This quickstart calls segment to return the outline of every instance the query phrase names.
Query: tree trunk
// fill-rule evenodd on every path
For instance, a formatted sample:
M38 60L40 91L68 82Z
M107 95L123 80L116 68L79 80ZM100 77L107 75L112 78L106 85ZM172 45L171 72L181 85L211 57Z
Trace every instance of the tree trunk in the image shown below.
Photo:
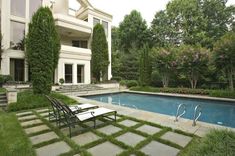
M161 74L163 75L162 78L163 87L165 88L168 87L169 83L169 79L168 74Z
M234 91L233 76L233 74L231 70L229 73L228 71L228 73L229 87L231 91Z

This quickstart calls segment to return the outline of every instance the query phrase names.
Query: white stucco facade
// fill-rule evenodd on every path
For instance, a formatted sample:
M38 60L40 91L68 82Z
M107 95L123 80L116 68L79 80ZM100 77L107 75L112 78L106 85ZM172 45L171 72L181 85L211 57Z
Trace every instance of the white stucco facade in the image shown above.
M103 25L105 29L108 45L109 56L108 79L112 78L111 69L111 28L112 16L102 11L95 8L86 0L76 0L81 4L80 9L76 11L76 15L69 14L69 0L57 0L53 1L49 0L34 0L34 1L40 1L40 6L47 6L51 8L61 39L61 47L60 56L57 69L55 70L54 83L59 83L60 78L65 80L65 85L76 84L82 83L87 84L91 83L91 73L90 66L92 52L91 47L92 34L94 25L93 21L98 19L99 23ZM20 34L19 32L23 30L24 34L27 34L29 24L33 7L34 9L36 4L31 3L32 0L1 0L1 31L3 36L2 43L4 51L2 55L1 68L0 74L5 75L12 75L16 81L30 81L30 76L24 52L21 49L20 43L15 42L20 39ZM19 5L17 1L22 1L23 4L20 3L20 7L13 5ZM23 7L24 11L21 11ZM19 36L16 36L18 32Z

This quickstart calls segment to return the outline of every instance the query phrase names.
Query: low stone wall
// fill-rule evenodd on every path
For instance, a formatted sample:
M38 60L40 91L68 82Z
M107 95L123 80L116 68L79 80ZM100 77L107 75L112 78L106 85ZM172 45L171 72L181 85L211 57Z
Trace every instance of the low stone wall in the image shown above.
M8 104L17 102L17 90L15 89L10 88L6 88L7 92L7 96Z
M120 84L119 86L119 83L109 83L105 84L96 84L96 86L104 88L119 88Z

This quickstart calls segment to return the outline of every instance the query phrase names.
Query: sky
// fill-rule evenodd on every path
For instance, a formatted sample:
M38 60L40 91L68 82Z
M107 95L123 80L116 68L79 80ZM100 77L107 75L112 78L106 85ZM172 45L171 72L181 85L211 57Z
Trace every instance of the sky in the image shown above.
M110 14L113 15L113 20L112 25L114 26L118 26L121 21L123 21L125 15L129 14L134 9L140 12L141 12L142 17L144 18L149 26L155 15L157 11L163 10L166 8L166 4L171 0L89 0L89 1L94 7ZM74 9L78 9L80 7L79 6L76 1L77 0L69 0L71 1L70 4ZM235 5L235 0L228 0L228 5Z

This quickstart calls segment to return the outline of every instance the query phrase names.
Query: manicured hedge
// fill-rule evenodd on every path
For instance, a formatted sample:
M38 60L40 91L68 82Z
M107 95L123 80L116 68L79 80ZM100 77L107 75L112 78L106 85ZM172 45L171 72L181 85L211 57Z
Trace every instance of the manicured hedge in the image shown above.
M44 95L38 94L33 94L33 92L31 91L26 91L18 93L18 99L17 103L11 103L8 107L8 111L15 111L31 109L43 107L46 107L50 105L50 104L48 100ZM77 103L76 101L64 95L62 95L58 93L51 93L50 96L54 97L62 101L67 104L72 104Z
M148 87L144 87L136 86L138 87L133 87L129 90L137 91L152 92L175 93L180 94L187 94L200 95L204 95L213 97L230 98L234 98L235 100L235 92L223 90L211 90L199 89L181 88L162 88Z

